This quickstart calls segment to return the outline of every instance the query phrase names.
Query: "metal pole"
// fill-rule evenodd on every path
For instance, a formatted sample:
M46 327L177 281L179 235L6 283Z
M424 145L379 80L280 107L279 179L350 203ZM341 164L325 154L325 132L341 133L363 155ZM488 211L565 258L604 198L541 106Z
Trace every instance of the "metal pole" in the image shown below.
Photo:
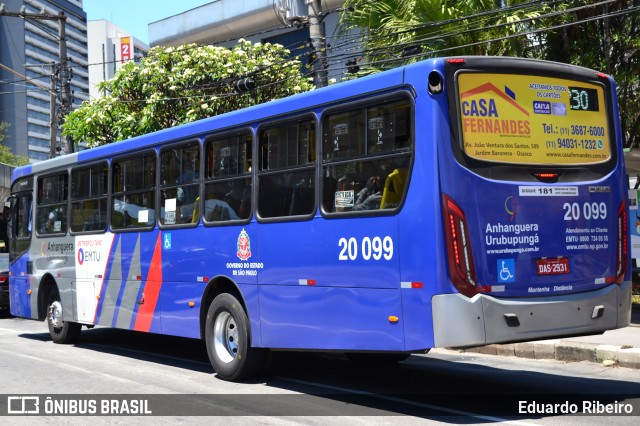
M328 81L327 74L326 51L326 41L324 27L322 24L322 18L321 14L322 10L321 0L304 0L308 6L308 15L311 50L312 68L313 66L315 84L317 88L323 87L327 86Z
M62 122L64 121L64 117L71 111L72 103L70 87L70 71L68 65L66 38L66 17L61 10L58 15L59 25L59 35L60 41L59 45L60 67L61 102L61 108ZM74 147L72 141L67 136L64 140L65 149L66 153L74 153Z
M56 111L57 104L56 90L57 80L55 68L55 64L52 67L51 79L50 102L50 158L55 158L57 154L57 137L58 123Z
M103 42L102 47L102 59L103 77L103 81L107 81L106 64L107 60L106 56L106 52L105 45ZM103 96L106 96L106 88L103 92Z
M25 19L27 18L39 20L57 20L59 23L59 51L61 68L60 69L60 80L62 88L61 101L61 112L63 115L68 113L71 109L70 76L67 61L66 30L65 26L67 18L61 10L58 15L51 14L47 12L41 13L32 13L26 12L24 7L20 12L9 12L4 9L4 3L0 3L0 16L19 17ZM58 121L56 105L53 101L51 107L51 130L52 134L51 139L51 156L55 158L57 143L57 125ZM52 87L50 99L55 99L55 73L52 68ZM67 153L73 152L73 144L67 147ZM24 77L29 82L39 87L44 87ZM52 125L56 123L55 127Z

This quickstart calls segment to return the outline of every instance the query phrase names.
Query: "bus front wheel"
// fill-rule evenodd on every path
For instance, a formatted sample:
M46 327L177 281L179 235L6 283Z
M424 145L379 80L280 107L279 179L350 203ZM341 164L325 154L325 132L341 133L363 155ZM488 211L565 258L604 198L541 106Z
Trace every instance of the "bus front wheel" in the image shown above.
M205 330L206 347L211 364L220 378L229 381L236 381L255 375L261 368L264 358L264 350L257 348L252 348L250 344L249 320L242 306L234 296L226 293L217 296L208 308Z
M58 289L55 287L50 291L47 306L47 312L46 319L50 335L54 343L65 344L75 343L79 338L81 330L81 324L74 322L63 320L63 311Z

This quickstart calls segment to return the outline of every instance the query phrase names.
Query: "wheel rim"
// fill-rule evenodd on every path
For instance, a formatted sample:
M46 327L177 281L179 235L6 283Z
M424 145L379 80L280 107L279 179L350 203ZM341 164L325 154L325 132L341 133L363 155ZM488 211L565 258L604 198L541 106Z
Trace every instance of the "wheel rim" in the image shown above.
M62 328L62 307L60 301L54 301L49 308L49 322L53 328Z
M221 312L216 318L214 326L214 349L218 359L225 363L230 363L236 358L238 350L238 332L235 320L231 314L227 312Z

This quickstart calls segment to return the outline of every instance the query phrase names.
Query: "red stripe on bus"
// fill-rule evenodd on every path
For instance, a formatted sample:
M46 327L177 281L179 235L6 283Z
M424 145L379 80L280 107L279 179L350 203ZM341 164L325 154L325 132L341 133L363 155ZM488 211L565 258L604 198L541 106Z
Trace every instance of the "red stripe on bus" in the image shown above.
M144 303L139 305L139 307L134 328L137 331L149 331L150 329L157 303L162 282L161 236L159 233L146 282L144 286Z

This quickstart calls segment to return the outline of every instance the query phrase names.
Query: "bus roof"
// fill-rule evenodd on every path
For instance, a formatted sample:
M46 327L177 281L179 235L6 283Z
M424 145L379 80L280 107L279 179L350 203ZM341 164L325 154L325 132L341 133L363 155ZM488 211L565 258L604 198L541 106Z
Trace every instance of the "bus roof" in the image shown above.
M74 153L62 156L14 169L13 180L31 174L75 164L90 162L153 147L159 144L207 135L250 125L258 120L271 120L300 113L331 104L338 98L343 102L349 98L356 99L379 91L401 86L403 82L403 67L401 67L358 79L287 97L188 123Z

